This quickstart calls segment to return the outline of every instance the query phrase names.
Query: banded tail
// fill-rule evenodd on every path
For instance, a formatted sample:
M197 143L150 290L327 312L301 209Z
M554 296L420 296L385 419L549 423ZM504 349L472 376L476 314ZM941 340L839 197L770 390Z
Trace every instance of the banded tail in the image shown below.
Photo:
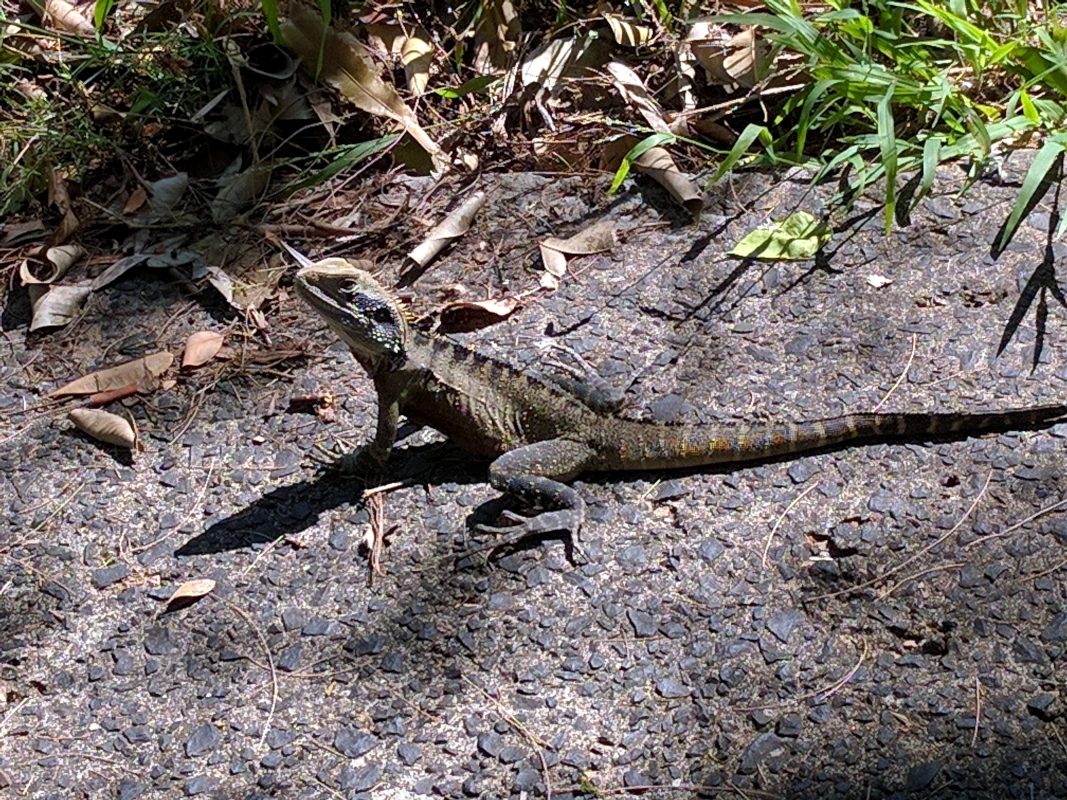
M672 469L759 460L817 450L841 444L906 439L918 441L946 438L963 438L975 434L1042 428L1067 421L1067 404L977 413L860 413L814 421L747 425L669 426L613 420L605 435L609 441L602 442L600 469Z

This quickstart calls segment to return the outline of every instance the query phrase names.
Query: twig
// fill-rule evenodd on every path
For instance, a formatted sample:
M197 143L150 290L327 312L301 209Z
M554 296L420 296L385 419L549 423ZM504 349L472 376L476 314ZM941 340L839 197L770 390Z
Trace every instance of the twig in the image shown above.
M774 537L777 531L790 511L805 497L818 486L818 482L814 482L806 489L791 501L778 517L767 537L763 550L761 561L761 569L766 569L767 563L768 553Z
M900 571L909 564L922 557L931 550L939 545L956 533L963 523L974 511L984 495L990 482L993 473L992 469L987 476L985 482L967 511L952 528L942 536L896 566L888 570L884 574L854 586L834 592L811 598L811 601L827 599L854 592L878 584L890 576Z
M4 736L4 729L6 728L9 721L29 700L29 698L23 698L4 716L3 720L0 720L0 737Z
M261 630L244 610L224 599L219 598L225 605L244 620L257 636L262 646L267 659L268 667L271 680L271 703L260 741L260 747L263 746L270 729L278 700L278 683L277 674L268 642Z
M977 673L974 680L975 686L975 723L971 741L971 749L976 746L981 719L981 701L980 682Z
M963 546L966 549L993 539L1003 537L1009 534L1040 517L1067 504L1067 498L1064 499L1045 507L1019 522L1012 525L1000 532L981 537Z
M911 367L916 353L917 345L917 334L913 333L912 340L912 349L906 364L896 381L881 400L875 406L873 411L878 412L883 405L902 383Z
M381 557L385 533L385 515L383 495L377 492L368 499L368 509L370 518L369 557L370 575L368 576L369 584L373 586L374 576L385 576L381 566Z
M133 548L133 552L138 554L146 551L169 538L185 524L196 510L202 507L203 500L207 490L210 486L213 473L218 457L215 455L209 465L207 475L199 493L193 504L182 518L167 533L148 543L137 548Z
M536 736L512 715L505 711L498 700L490 695L481 687L469 679L466 675L462 675L463 680L469 685L478 691L488 700L496 706L496 713L506 722L514 728L534 746L541 762L545 783L546 800L551 800L553 793L547 762L544 756L544 749L548 748L548 744Z
M902 586L911 581L931 573L953 569L963 568L966 562L954 562L952 563L933 566L919 571L902 579L891 587L884 590L879 595L879 599L884 599L890 596L898 589Z
M865 638L863 641L863 650L857 662L847 674L841 679L824 690L819 690L815 692L804 696L798 699L803 700L817 698L820 703L826 701L849 682L859 670L866 658L868 651L868 646Z

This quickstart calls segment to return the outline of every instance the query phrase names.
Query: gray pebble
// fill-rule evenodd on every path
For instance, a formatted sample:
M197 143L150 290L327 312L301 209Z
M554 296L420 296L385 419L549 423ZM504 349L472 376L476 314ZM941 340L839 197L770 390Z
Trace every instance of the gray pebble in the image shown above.
M195 731L186 743L185 748L187 756L192 757L196 757L212 751L218 746L221 740L221 736L218 730L214 725L208 723L203 725Z
M634 629L636 635L640 637L651 637L656 633L657 627L654 618L646 612L636 609L628 609L627 615Z
M103 589L126 578L129 574L129 568L124 564L116 564L109 567L94 569L91 574L92 585L99 590Z
M348 727L343 727L335 734L334 747L349 758L357 758L371 750L379 744L379 739L374 735Z

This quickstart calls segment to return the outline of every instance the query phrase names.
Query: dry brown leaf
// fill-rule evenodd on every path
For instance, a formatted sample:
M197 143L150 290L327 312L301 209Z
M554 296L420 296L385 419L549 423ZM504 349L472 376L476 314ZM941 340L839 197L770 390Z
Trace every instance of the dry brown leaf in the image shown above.
M587 255L607 251L617 244L614 221L602 220L565 239L550 237L541 242L539 246L546 272L554 278L558 279L566 273L567 255ZM543 288L558 288L558 281L554 283L542 281Z
M140 384L143 380L157 378L170 367L175 358L170 352L162 351L109 368L97 371L83 376L51 392L48 396L55 397L72 395L91 394L123 387L132 384Z
M657 103L648 91L640 77L629 67L618 61L613 60L607 64L607 69L624 100L634 106L646 120L653 131L660 133L669 133L670 129L664 119Z
M475 72L480 75L490 74L507 71L512 67L514 58L521 35L521 23L512 0L482 0L481 13L475 32L475 54L473 64Z
M749 27L734 35L729 35L720 24L697 19L691 26L685 38L692 52L703 67L710 81L719 85L752 88L765 79L771 71L772 50L770 44L758 35L755 27Z
M64 245L50 248L46 251L47 266L37 260L24 259L20 266L20 275L23 285L40 284L50 284L62 278L70 267L85 253L84 249L77 245Z
M477 191L468 198L435 227L420 244L409 253L408 257L421 267L425 267L451 240L459 237L467 232L475 215L485 203L486 195L483 191Z
M134 267L146 262L151 255L147 253L139 253L119 259L112 264L93 280L89 287L94 291L98 291L121 276Z
M123 205L122 213L125 215L131 214L137 211L144 205L147 200L147 190L142 186L138 186Z
M30 330L34 331L47 327L55 327L67 325L77 317L92 290L87 286L51 285L45 287L38 284L31 286L32 317Z
M287 45L300 57L304 70L314 71L321 55L322 71L320 77L358 107L374 115L394 120L430 155L437 170L443 172L447 171L449 166L447 158L436 143L421 127L415 115L400 98L395 89L380 78L369 49L351 35L331 29L324 31L321 16L307 7L295 4L290 7L290 17L282 21L281 27Z
M216 588L216 581L209 579L196 579L185 582L177 587L167 601L163 613L169 613L189 607L208 595Z
M40 219L33 219L28 221L7 223L3 228L4 235L0 241L0 245L7 246L13 246L33 240L42 238L48 229Z
M442 309L440 316L440 329L447 333L468 332L480 329L499 322L511 315L519 306L519 300L513 296L479 301L460 301L452 303Z
M225 338L223 334L212 331L200 331L190 335L186 342L182 362L182 369L200 366L215 358L221 349Z
M91 437L108 444L126 448L133 448L136 443L136 435L130 423L124 418L109 412L98 409L79 408L69 411L69 418L79 429Z
M255 203L263 193L270 179L272 168L269 164L261 163L233 176L229 182L221 188L211 205L212 219L218 224L226 224L236 219L241 212Z
M604 14L603 18L607 21L618 44L635 48L647 44L653 35L653 30L649 26L641 24L634 20L626 19L614 14Z
M668 151L661 147L652 147L634 161L634 168L648 175L662 185L674 199L686 208L695 220L699 218L704 206L704 195L695 182L679 170Z
M52 20L57 30L64 32L73 33L88 38L95 38L96 32L92 23L76 8L66 0L44 0L44 11Z
M79 225L79 221L73 211L70 197L67 189L65 180L59 172L50 168L48 172L49 179L48 194L48 205L55 205L63 215L62 219L58 227L53 233L51 240L54 245L62 244L75 232Z
M430 40L429 34L420 30L407 37L404 41L400 55L401 62L404 67L408 87L412 94L420 95L425 92L429 78L429 68L433 60L434 48Z

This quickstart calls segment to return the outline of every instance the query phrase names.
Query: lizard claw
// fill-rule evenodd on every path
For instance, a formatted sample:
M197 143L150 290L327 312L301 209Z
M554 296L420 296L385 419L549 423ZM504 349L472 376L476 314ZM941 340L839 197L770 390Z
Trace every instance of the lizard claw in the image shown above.
M465 557L484 549L493 550L499 547L508 547L516 544L529 537L560 531L567 533L570 545L568 556L572 563L590 563L579 543L579 533L583 515L572 509L545 512L529 517L509 511L502 512L502 516L514 524L499 527L477 524L476 530L498 536L489 546L465 553ZM575 559L580 556L580 562Z

